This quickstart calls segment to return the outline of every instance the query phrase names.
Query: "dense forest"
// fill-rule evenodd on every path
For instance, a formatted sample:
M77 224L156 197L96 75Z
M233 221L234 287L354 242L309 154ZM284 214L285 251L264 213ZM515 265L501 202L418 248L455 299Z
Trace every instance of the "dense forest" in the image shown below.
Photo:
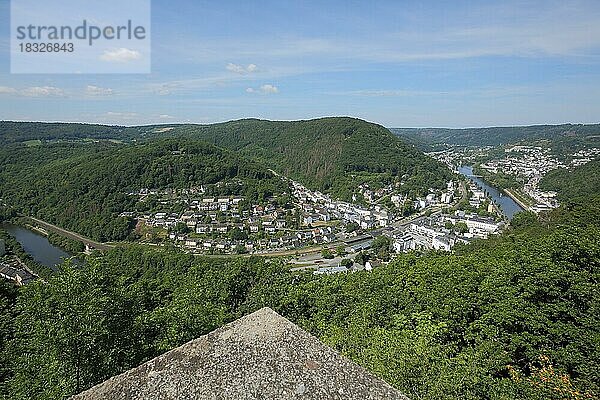
M67 265L46 283L39 281L19 290L1 284L0 295L3 394L16 399L66 397L263 306L271 307L413 398L574 399L596 398L600 393L600 317L598 283L600 276L600 203L597 197L583 204L573 203L540 220L528 213L517 216L510 231L499 237L458 248L454 253L405 254L372 272L317 277L309 273L290 272L281 260L260 258L218 259L195 258L174 250L152 250L140 247L123 247L88 257L85 267L77 268Z
M558 192L558 197L560 201L568 201L571 199L583 199L588 198L599 190L600 186L600 158L583 165L572 169L560 169L549 172L540 182L540 188L543 190L552 190Z
M208 125L189 124L185 125L110 126L93 124L23 122L0 121L0 145L16 144L38 145L46 142L96 140L133 141L146 140L177 135L193 135L221 146L237 150L242 150L247 154L270 162L271 166L295 174L300 178L309 178L314 183L327 186L332 184L321 179L339 166L349 171L354 166L339 164L356 155L367 157L360 161L359 171L377 154L385 158L377 165L368 166L370 170L387 169L385 157L391 154L388 147L398 146L403 150L400 155L417 160L417 164L424 162L409 148L416 147L424 151L437 150L441 144L468 146L496 146L524 142L550 145L554 154L573 153L583 148L600 147L600 124L574 124L452 129L448 128L389 128L391 132L402 140L396 142L388 137L388 129L356 119L336 117L294 122L270 121L251 119ZM360 141L361 146L342 142L349 135ZM339 149L345 146L346 151L342 158ZM298 164L295 168L289 166L293 163Z
M147 135L152 135L156 127L152 126L127 127L121 126L112 126L93 124L71 123L20 122L0 121L0 144L5 145L20 143L31 145L40 144L46 142L69 141L94 140L133 140L141 138Z
M558 142L557 146L565 146L576 148L578 144L586 146L600 145L600 124L585 125L581 124L566 124L562 125L542 125L506 127L472 128L457 129L439 128L391 128L392 133L421 147L429 149L433 144L444 143L452 145L473 146L495 146L509 144L524 141L530 142L540 140L549 139L553 142Z
M240 153L301 182L314 189L326 191L339 198L350 199L354 189L366 179L379 186L397 182L400 190L411 195L426 194L429 188L442 188L452 175L442 164L424 155L392 134L384 127L353 118L323 118L314 120L286 122L249 119L210 125L188 125L121 127L79 124L20 123L0 122L0 143L17 143L34 146L49 142L89 139L109 139L131 142L149 141L168 136L173 137L183 136L205 141Z
M133 220L118 216L121 212L134 210L138 205L136 196L127 196L127 191L145 188L185 188L235 180L240 183L223 189L243 192L226 194L243 194L251 200L285 191L287 186L264 167L227 150L221 149L207 143L182 138L176 139L162 139L134 144L96 143L92 144L62 143L30 147L8 146L0 150L0 198L23 214L40 218L99 241L126 239L133 229Z
M349 199L353 189L364 180L364 174L370 175L371 180L381 184L398 183L401 191L415 195L427 193L429 188L441 188L452 176L444 165L424 155L419 151L395 137L384 127L353 118L323 118L309 121L277 122L251 119L204 126L182 126L174 130L172 134L186 134L242 153L258 160L277 171L303 182L312 188L328 192L338 198Z
M20 122L0 121L0 144L6 145L13 143L19 143L37 140L44 141L92 138L97 139L107 139L119 137L124 128L120 127L113 127L100 125L84 124L58 123L24 122Z

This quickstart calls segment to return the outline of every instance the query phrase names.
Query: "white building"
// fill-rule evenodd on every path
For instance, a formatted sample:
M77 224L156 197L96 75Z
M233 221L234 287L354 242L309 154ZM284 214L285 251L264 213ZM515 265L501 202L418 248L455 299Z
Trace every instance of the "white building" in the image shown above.
M443 236L437 236L439 237L434 237L432 240L432 247L437 250L439 250L450 251L452 247L453 244L449 237Z

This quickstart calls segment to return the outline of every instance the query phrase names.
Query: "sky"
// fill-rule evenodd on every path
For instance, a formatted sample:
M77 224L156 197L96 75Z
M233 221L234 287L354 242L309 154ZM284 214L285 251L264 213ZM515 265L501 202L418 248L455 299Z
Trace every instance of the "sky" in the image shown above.
M61 121L129 125L163 123L209 123L245 118L284 120L308 119L324 116L353 116L391 127L467 127L600 122L600 1L588 1L423 1L351 1L244 1L152 0L151 23L151 74L10 74L10 1L0 0L0 120Z

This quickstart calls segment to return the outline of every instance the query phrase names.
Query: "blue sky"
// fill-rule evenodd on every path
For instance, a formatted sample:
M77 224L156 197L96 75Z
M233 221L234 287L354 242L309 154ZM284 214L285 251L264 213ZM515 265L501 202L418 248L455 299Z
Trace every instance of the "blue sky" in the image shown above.
M272 119L307 119L321 116L350 115L392 127L452 127L518 125L545 123L600 123L600 2L596 1L300 1L152 1L152 74L10 75L9 48L10 2L0 0L0 120L80 121L130 125L135 124L188 122L207 123L249 117Z

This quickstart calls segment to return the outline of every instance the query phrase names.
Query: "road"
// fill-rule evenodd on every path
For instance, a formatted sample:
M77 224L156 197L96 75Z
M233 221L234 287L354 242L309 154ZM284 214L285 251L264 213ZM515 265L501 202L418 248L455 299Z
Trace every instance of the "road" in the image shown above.
M97 242L83 236L74 232L61 228L57 226L41 220L31 217L25 217L37 225L49 231L57 233L70 239L78 241L83 243L87 246L100 250L107 250L115 246L104 243Z

